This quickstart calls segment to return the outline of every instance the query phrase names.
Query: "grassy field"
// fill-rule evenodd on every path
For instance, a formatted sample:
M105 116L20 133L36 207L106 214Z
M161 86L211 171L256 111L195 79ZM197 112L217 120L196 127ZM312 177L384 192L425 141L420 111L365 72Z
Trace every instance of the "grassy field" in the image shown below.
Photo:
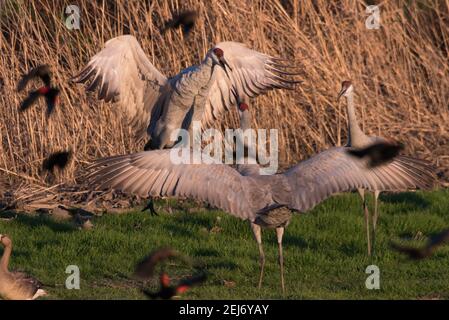
M449 298L449 247L443 247L430 259L418 263L410 261L389 249L389 241L415 239L412 243L423 244L425 237L449 227L449 190L428 193L385 194L381 196L381 214L374 257L367 258L363 216L360 209L360 200L356 194L339 195L326 201L307 214L296 216L287 230L284 240L286 271L286 295L282 295L279 284L279 269L277 263L277 247L274 232L265 231L264 240L267 260L265 281L262 290L257 290L258 257L257 248L247 224L220 211L185 206L181 208L173 202L174 209L172 215L162 211L167 201L157 202L161 214L157 218L138 211L122 214L104 215L93 220L93 230L79 230L68 222L61 222L45 217L22 215L11 221L0 221L0 233L9 235L15 240L11 267L28 271L43 282L52 286L48 288L51 299L142 299L137 283L131 276L135 263L152 250L161 246L171 246L194 258L196 262L205 266L209 274L206 284L187 293L183 298L190 299L391 299ZM64 286L67 275L64 271L68 265L79 265L81 272L81 290L67 290ZM366 266L374 264L380 268L381 290L369 290L365 288ZM168 268L175 278L190 273L192 268L174 262ZM225 285L225 281L234 282L235 286ZM156 288L157 282L147 284Z

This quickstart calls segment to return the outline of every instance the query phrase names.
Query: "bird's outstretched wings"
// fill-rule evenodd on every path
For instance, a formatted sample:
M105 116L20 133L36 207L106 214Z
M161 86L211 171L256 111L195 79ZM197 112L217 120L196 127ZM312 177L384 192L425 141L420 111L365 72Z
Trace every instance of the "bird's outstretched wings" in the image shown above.
M39 78L44 82L45 86L50 86L51 84L51 74L50 67L47 65L41 65L31 70L21 78L17 86L17 91L21 91L24 90L28 83L30 81L34 78Z
M243 219L253 218L258 205L268 204L270 200L268 191L266 187L257 185L251 177L245 177L231 167L223 164L217 164L211 163L213 159L208 158L211 164L202 163L196 164L178 164L172 161L171 154L179 154L181 149L172 149L147 151L134 154L101 159L96 162L87 170L91 171L88 177L90 183L100 189L110 188L136 194L145 197L149 196L156 197L162 196L185 197L207 202L236 216Z
M107 101L114 100L127 115L134 130L140 135L144 133L153 112L158 112L156 103L167 80L167 78L155 68L145 55L136 38L130 35L124 35L112 39L106 42L104 49L91 58L88 64L78 75L73 78L73 82L89 82L88 90L93 91L98 87L98 98Z
M428 189L435 185L436 178L431 164L425 161L414 159L404 156L398 156L391 162L372 168L370 165L371 159L361 159L353 156L349 153L351 149L346 147L335 147L322 152L309 159L298 164L284 173L287 181L286 186L291 192L277 195L273 198L290 204L292 208L302 212L309 210L317 204L331 195L340 192L344 192L360 188L384 191L395 190Z
M243 219L252 219L261 211L279 206L284 206L301 212L305 212L335 193L350 191L359 188L375 190L405 189L431 186L435 182L433 172L427 167L425 162L415 161L413 166L402 157L397 157L393 162L373 168L369 168L369 159L360 159L349 154L346 146L326 150L280 174L263 176L251 175L244 176L232 167L218 163L212 163L211 159L205 158L211 163L187 164L177 164L173 159L173 154L179 155L180 149L146 151L129 155L112 157L98 160L90 167L91 173L87 176L91 184L100 188L111 188L144 196L174 196L191 198L207 202L232 214ZM188 150L189 160L193 154Z
M215 68L214 75L214 81L211 86L202 121L204 124L208 124L219 117L222 113L228 110L237 103L235 95L242 101L252 98L265 93L270 90L279 88L292 89L297 81L290 78L299 74L295 71L288 71L292 67L287 60L270 56L251 49L242 43L234 42L220 42L215 47L223 50L225 59L231 69L228 68L226 72L221 68Z
M407 246L403 246L393 242L390 244L393 249L397 251L408 255L410 259L418 260L426 258L431 256L437 248L446 243L449 242L449 228L437 234L429 239L427 244L423 248L418 248Z
M161 248L156 250L151 253L136 265L135 273L134 274L138 277L142 279L147 279L153 276L156 265L161 262L168 259L178 257L182 257L179 252L175 251L176 250L166 247L168 248Z

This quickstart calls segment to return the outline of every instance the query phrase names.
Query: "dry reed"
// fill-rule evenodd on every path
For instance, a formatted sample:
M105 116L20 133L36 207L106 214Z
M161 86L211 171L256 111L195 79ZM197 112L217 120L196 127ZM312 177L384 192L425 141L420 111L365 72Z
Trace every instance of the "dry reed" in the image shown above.
M43 187L62 182L75 183L83 167L95 158L140 150L143 146L136 143L125 119L111 104L97 101L95 94L87 94L82 86L73 84L69 80L110 38L127 33L136 36L150 60L165 74L173 75L183 68L201 61L207 51L214 43L226 40L241 41L260 51L291 59L300 67L302 84L294 91L275 91L253 101L254 128L279 128L280 159L283 164L290 164L331 146L346 143L346 117L344 103L336 104L335 99L342 80L350 78L355 84L359 118L366 133L396 138L407 144L406 153L430 160L449 176L449 1L380 1L381 27L377 30L366 29L365 2L353 0L331 1L320 0L310 1L243 0L221 1L178 0L158 1L76 1L81 10L81 29L71 31L64 26L66 1L46 0L37 1L7 0L0 6L0 75L4 80L0 101L2 120L0 124L0 174L13 185L37 184ZM46 119L42 102L24 114L17 111L22 96L14 90L20 75L30 68L41 63L50 63L57 84L61 87L60 106L50 119ZM184 40L180 30L170 31L162 35L159 29L173 13L186 8L199 10L199 20L189 38ZM74 150L74 162L55 179L40 169L43 159L50 153L62 149ZM224 123L215 123L220 128L237 126L236 113L226 114Z

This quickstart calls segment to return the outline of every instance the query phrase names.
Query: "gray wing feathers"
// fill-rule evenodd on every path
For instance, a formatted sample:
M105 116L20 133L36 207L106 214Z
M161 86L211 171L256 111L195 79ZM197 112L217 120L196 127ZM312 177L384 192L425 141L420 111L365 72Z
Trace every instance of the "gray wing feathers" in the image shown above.
M399 156L392 162L372 169L368 168L365 161L353 157L346 153L346 148L342 147L327 150L301 163L284 173L285 178L291 186L292 194L288 201L292 208L301 211L307 211L334 193L344 192L360 188L383 191L403 191L413 189L428 189L433 187L436 178L432 166L427 162L403 156ZM273 199L282 198L280 194Z
M150 119L151 113L157 102L168 79L156 69L148 59L135 38L129 35L114 38L106 42L104 49L91 58L87 65L73 80L76 82L89 83L87 90L92 91L98 89L98 98L107 101L112 100L118 104L130 120L130 123L138 135L144 133Z
M205 124L209 124L220 116L224 111L228 111L232 106L236 104L235 95L238 95L242 101L264 94L269 90L281 88L288 89L292 89L296 81L290 80L288 76L294 76L299 74L296 72L289 72L285 70L291 67L286 60L273 57L248 48L244 44L236 42L220 42L215 47L223 50L225 59L232 69L232 71L228 70L229 79L222 68L217 67L214 71L214 81L211 86L209 93L205 111L202 120Z
M155 150L150 152L142 152L130 155L120 156L101 159L94 163L90 168L89 180L92 185L96 185L99 189L110 188L139 195L143 197L152 196L168 196L187 197L207 202L232 214L243 219L253 219L258 206L264 201L267 203L271 200L268 192L263 193L264 187L259 187L255 181L250 177L241 176L237 171L227 165L217 164L173 164L170 160L170 150ZM263 196L257 196L260 192Z

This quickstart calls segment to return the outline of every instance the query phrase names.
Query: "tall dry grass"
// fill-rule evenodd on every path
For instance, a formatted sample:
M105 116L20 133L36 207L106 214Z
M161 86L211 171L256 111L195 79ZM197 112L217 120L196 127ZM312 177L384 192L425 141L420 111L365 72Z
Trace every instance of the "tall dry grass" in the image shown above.
M406 143L406 153L430 160L448 173L449 165L449 1L381 1L381 29L369 31L365 26L365 2L353 0L331 1L321 0L309 1L243 0L221 1L178 0L162 1L76 1L81 10L81 29L70 31L64 25L64 9L68 2L52 0L31 1L5 0L0 10L0 73L5 83L0 96L1 121L0 176L16 183L48 185L65 182L73 183L85 164L98 157L140 150L143 146L136 144L124 118L109 104L97 101L95 94L88 95L82 86L70 83L69 79L112 37L129 33L136 36L153 64L167 75L173 75L183 68L201 61L207 51L214 43L226 40L241 41L260 51L294 60L301 69L303 82L294 92L276 91L253 101L254 128L279 128L282 164L290 164L333 145L344 144L346 140L346 117L344 103L336 104L335 99L341 80L351 78L355 84L359 118L366 133L394 137ZM23 96L16 93L15 86L21 74L33 66L46 62L51 65L56 83L61 87L60 108L47 120L43 111L43 103L23 114L18 112L18 106ZM175 12L188 8L200 10L200 17L191 36L184 40L180 30L160 34L159 27ZM74 160L66 171L54 179L40 169L42 161L50 152L61 149L73 149ZM218 127L237 126L236 114L229 113Z

